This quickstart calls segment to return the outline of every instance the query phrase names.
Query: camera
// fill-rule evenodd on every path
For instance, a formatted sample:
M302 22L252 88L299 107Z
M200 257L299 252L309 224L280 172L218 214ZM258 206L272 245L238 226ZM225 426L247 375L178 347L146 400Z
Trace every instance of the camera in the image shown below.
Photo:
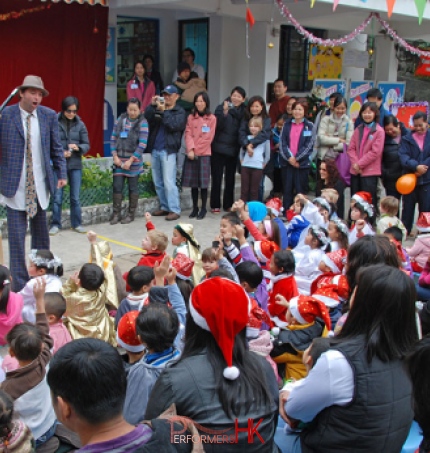
M157 99L160 104L164 104L165 100L164 97L160 96L159 95L158 99Z
M228 108L230 109L234 107L233 103L232 102L228 102Z

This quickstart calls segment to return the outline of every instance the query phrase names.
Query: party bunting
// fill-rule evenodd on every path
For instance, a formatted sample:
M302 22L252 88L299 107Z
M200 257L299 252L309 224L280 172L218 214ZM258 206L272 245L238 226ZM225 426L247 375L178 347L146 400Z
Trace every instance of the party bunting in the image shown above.
M418 12L419 24L421 25L427 0L415 0L416 7Z
M335 11L338 5L340 0L334 0L333 5L333 12Z
M388 17L390 18L393 12L393 10L396 0L386 0L388 11Z
M249 24L251 28L253 27L255 23L255 19L249 7L247 7L246 12L246 22L249 23Z
M316 0L311 0L311 8L313 8L315 4Z

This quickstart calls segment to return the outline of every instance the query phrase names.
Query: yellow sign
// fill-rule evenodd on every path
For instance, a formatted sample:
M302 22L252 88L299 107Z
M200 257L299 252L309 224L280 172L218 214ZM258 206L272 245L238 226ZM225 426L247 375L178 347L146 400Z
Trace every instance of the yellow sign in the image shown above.
M310 45L309 59L308 80L321 79L341 79L342 74L343 47L339 46L332 47L322 46L315 44Z

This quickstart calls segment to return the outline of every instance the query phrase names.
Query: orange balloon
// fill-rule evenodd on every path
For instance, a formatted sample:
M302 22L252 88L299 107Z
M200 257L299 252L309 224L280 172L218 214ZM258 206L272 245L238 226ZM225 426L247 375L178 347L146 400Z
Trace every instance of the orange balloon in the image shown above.
M417 181L417 177L414 173L410 173L402 176L397 180L396 184L396 188L399 193L403 195L406 195L411 193L415 189Z

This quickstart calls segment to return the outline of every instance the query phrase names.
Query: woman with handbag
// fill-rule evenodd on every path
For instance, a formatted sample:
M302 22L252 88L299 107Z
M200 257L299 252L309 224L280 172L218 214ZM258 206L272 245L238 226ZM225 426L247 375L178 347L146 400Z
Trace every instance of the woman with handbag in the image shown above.
M347 109L347 100L343 97L339 96L334 99L334 107L332 113L328 116L324 116L321 121L318 130L318 137L320 145L317 156L322 161L327 158L336 159L340 153L344 152L344 145L348 146L354 131L354 125L350 118L346 115Z

